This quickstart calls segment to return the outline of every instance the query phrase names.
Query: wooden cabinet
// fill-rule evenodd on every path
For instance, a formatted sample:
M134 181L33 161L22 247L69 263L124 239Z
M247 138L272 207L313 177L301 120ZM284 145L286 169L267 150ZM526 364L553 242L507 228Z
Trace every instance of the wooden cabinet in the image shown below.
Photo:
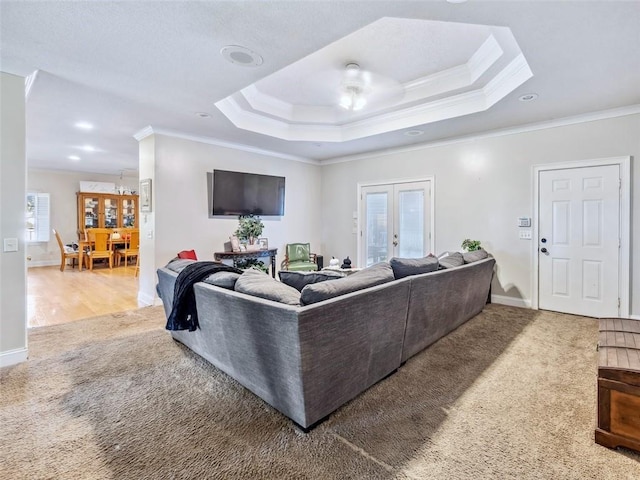
M598 373L598 424L594 434L596 443L611 448L624 447L640 452L640 381L640 321L633 319L604 318L599 320L599 337L598 348L599 352Z
M87 228L138 228L138 195L124 195L99 193L77 192L78 218L78 233L80 234Z

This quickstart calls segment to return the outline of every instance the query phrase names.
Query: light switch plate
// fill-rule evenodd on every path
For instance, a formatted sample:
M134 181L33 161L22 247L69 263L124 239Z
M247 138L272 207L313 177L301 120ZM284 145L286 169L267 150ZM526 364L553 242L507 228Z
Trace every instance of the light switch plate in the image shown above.
M16 238L5 238L4 241L4 252L17 252L18 250L18 239Z

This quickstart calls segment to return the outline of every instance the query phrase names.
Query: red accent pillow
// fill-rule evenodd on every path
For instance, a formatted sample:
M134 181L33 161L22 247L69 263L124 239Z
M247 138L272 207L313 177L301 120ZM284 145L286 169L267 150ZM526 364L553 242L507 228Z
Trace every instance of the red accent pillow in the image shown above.
M197 258L196 254L194 250L183 250L177 254L178 258L183 259L188 259L197 260Z

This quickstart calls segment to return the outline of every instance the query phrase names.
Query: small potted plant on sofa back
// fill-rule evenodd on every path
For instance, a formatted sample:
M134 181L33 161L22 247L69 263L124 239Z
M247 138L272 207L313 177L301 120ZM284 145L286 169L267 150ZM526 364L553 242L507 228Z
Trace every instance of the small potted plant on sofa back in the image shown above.
M238 239L246 241L248 245L248 249L259 249L257 242L258 239L262 233L264 226L259 216L255 216L252 214L247 215L239 215L239 225L235 233ZM256 246L254 247L249 248L249 246Z
M478 240L465 239L462 243L461 247L465 250L465 251L470 252L482 249L481 244L482 243Z

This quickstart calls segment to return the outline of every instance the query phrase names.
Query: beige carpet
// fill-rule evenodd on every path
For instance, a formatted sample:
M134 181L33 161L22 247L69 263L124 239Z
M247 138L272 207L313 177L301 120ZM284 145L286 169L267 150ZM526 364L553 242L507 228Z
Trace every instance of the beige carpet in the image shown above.
M594 443L597 323L592 319L491 305L484 312L430 348L409 360L399 371L341 408L309 434L300 433L291 422L258 398L176 342L163 330L164 316L159 306L62 325L29 330L30 361L0 370L0 479L407 479L640 479L640 456L627 450L609 450Z

